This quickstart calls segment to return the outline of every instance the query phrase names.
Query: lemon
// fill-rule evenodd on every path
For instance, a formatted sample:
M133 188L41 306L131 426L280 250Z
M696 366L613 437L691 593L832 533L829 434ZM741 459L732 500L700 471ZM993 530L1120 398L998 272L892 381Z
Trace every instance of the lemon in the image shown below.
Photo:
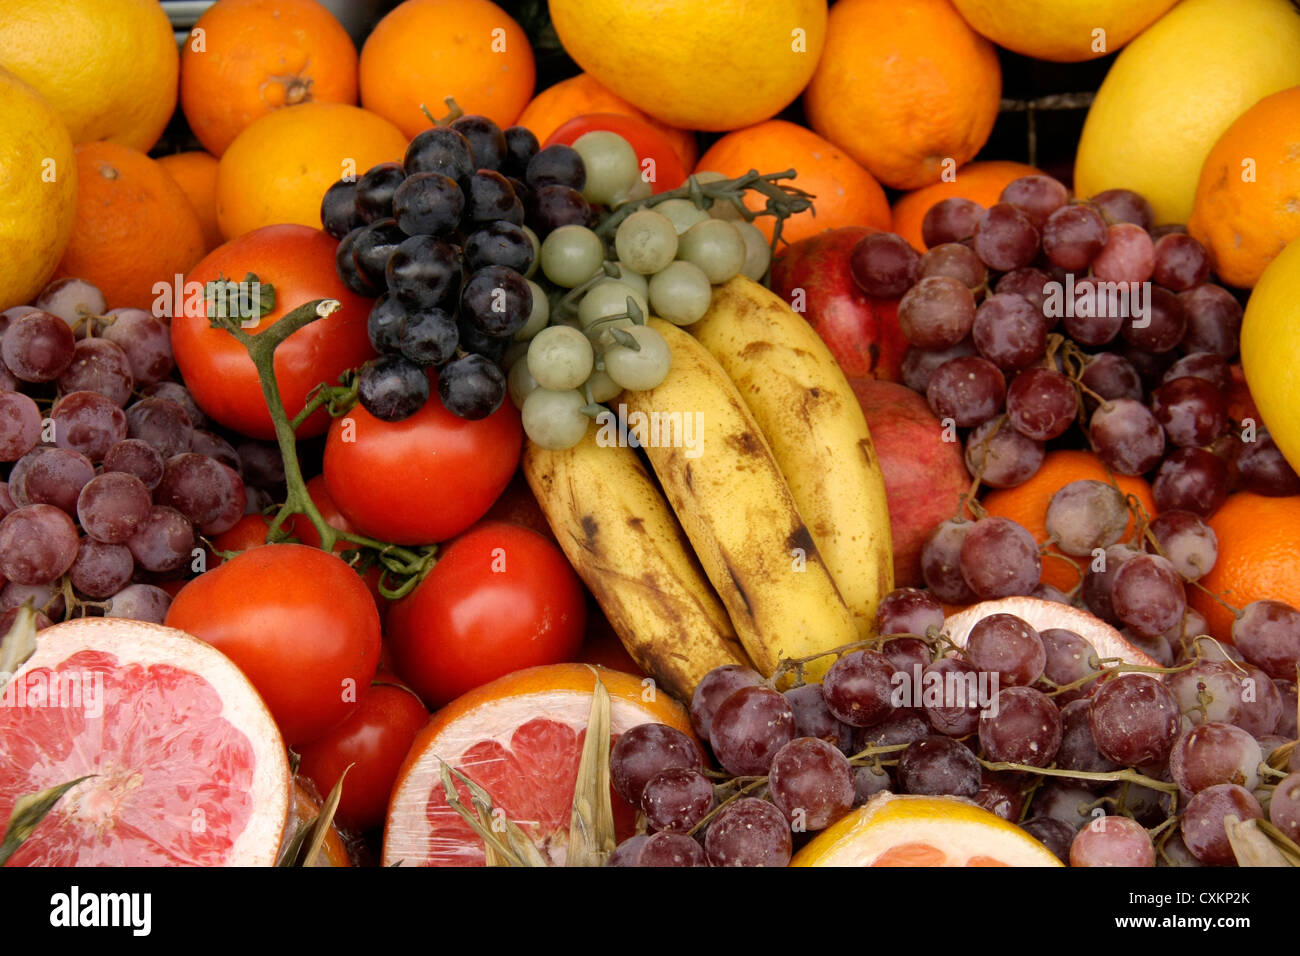
M1241 333L1241 360L1248 388L1267 428L1291 467L1300 471L1300 240L1293 240L1266 268L1251 294L1245 313Z
M1186 222L1191 213L1200 169L1216 140L1239 115L1265 96L1300 83L1300 12L1287 0L1185 0L1124 48L1110 69L1089 112L1079 144L1075 168L1075 193L1087 197L1112 187L1137 190L1152 203L1157 224Z
M998 45L1031 57L1060 62L1076 62L1095 58L1118 50L1172 7L1178 0L953 0L954 6L974 29Z
M792 858L791 866L1019 866L1061 867L1062 863L1051 851L1017 826L959 797L896 795L884 791L861 808L849 814L818 835Z
M0 65L36 88L62 118L75 144L105 139L146 152L157 142L176 107L178 93L179 53L168 15L157 0L5 0L0 5Z
M54 273L76 223L77 169L71 136L51 106L32 88L5 70L0 70L0 160L0 285L0 311L32 300Z
M550 0L549 9L554 26L566 51L584 70L617 95L665 123L688 129L727 131L766 120L790 104L808 84L822 52L828 12L824 0L655 0L651 2L612 3L607 0Z

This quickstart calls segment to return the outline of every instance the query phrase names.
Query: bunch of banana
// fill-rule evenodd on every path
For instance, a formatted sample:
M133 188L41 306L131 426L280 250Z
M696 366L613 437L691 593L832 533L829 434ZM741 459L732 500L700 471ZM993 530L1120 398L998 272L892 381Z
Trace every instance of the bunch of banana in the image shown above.
M590 429L582 444L564 451L547 451L530 442L524 456L525 474L565 552L594 594L632 657L670 691L687 699L704 673L721 664L748 663L769 675L783 658L804 657L869 636L879 599L892 588L891 542L883 482L859 404L828 350L810 326L763 286L740 276L715 289L710 310L689 332L651 317L672 351L671 371L658 387L618 397L620 417L645 452L662 492L628 447L610 447L607 430Z
M554 452L528 441L522 460L526 478L566 556L592 592L632 659L660 685L678 698L689 700L698 681L713 668L731 664L751 665L721 602L706 578L678 522L634 450L628 447L599 447L594 426L576 447Z

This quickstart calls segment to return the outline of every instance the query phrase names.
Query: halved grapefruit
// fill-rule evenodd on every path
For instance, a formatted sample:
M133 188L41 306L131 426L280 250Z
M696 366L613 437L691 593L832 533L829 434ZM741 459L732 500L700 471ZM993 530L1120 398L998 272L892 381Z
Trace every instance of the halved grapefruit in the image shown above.
M915 867L950 866L1061 867L1063 863L1047 848L1017 826L960 797L895 795L885 791L814 838L792 859L791 866Z
M58 624L39 632L36 651L18 670L0 697L0 839L18 798L88 775L95 775L68 790L8 862L12 865L273 865L288 818L291 780L285 747L271 715L253 687L226 656L180 630L124 619L90 618Z
M1087 611L1067 605L1031 597L1017 596L986 601L971 605L947 617L941 633L959 647L965 647L971 628L982 619L994 614L1003 613L1016 615L1038 631L1055 628L1070 630L1089 641L1101 658L1121 658L1125 663L1156 667L1159 663L1127 641L1117 629Z
M415 741L397 777L384 834L383 864L410 866L475 866L485 864L484 843L448 804L440 778L440 758L488 791L495 807L527 833L551 864L562 865L566 855L575 784L597 674L609 693L612 737L647 721L667 724L693 737L688 713L677 701L638 677L589 664L559 664L523 669L471 691L438 711ZM615 828L620 841L633 834L636 811L613 793ZM468 790L457 785L463 802L469 807Z

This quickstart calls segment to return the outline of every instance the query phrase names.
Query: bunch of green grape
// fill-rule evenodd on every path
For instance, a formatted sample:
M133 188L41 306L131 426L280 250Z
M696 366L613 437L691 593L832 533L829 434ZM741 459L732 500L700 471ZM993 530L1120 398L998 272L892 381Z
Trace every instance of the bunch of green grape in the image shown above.
M766 237L729 202L705 199L703 207L686 198L670 198L637 209L619 223L609 244L600 236L600 226L565 225L552 231L540 245L537 273L533 312L507 355L509 395L520 410L528 438L549 450L567 449L581 441L598 407L626 390L640 391L658 386L668 374L672 360L665 338L644 322L650 314L683 327L702 319L711 304L713 287L741 273L757 281L767 272L771 252ZM618 134L595 130L579 138L572 147L581 155L587 171L583 197L614 212L627 203L642 203L651 195L632 146ZM725 179L719 174L702 172L695 177L701 183Z

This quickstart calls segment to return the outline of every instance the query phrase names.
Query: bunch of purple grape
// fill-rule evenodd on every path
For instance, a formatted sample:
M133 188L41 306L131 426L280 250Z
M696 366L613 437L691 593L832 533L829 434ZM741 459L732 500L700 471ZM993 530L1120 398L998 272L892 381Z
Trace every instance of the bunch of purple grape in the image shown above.
M540 149L535 135L519 125L503 130L484 116L466 116L421 132L409 144L403 163L381 163L357 178L344 178L330 187L323 197L321 216L325 230L339 240L336 268L345 285L359 294L377 298L368 321L369 340L381 357L361 369L358 400L370 413L385 421L399 421L417 412L430 395L429 370L435 370L439 398L449 411L465 419L481 419L495 412L508 392L501 363L514 337L533 319L545 324L547 302L541 287L529 280L536 270L541 239L562 225L587 225L593 212L581 192L587 175L577 151L559 144Z
M266 472L275 449L255 442L238 451L220 435L204 429L205 419L184 386L170 378L173 362L168 326L145 310L108 307L99 289L81 279L58 279L31 304L0 312L0 461L9 468L0 492L0 634L5 631L22 605L30 601L38 612L38 627L72 614L93 613L161 622L171 598L159 585L188 575L209 559L199 537L228 531L245 513L270 502L267 493L246 488L242 474Z
M965 433L965 457L970 472L991 488L1012 488L1035 475L1049 446L1079 444L1071 427L1077 418L1085 441L1109 467L1124 475L1152 474L1157 506L1210 516L1237 487L1269 495L1300 494L1300 480L1259 423L1234 429L1227 404L1243 311L1233 294L1210 281L1211 262L1206 249L1180 226L1154 226L1151 206L1132 190L1111 189L1085 201L1072 200L1064 184L1044 175L1030 175L1008 183L997 203L986 209L966 198L948 198L929 208L923 221L924 255L893 233L876 233L858 242L849 262L856 283L869 295L898 299L899 324L910 344L903 363L904 382L922 395L939 418Z
M643 724L620 737L611 754L612 781L619 794L643 811L649 833L624 840L609 862L624 866L785 865L799 843L881 792L961 797L1019 825L1072 866L1219 865L1235 862L1224 818L1269 819L1293 840L1300 831L1300 757L1291 756L1288 776L1262 771L1265 759L1296 736L1296 683L1249 664L1205 641L1181 644L1179 662L1190 666L1167 679L1102 667L1099 653L1085 637L1065 628L1036 629L1012 613L991 614L974 624L961 651L935 639L945 622L941 605L926 591L903 588L886 595L877 615L880 645L842 655L821 682L777 692L754 671L735 665L716 669L701 679L691 702L692 725L726 774L707 775L701 753L688 737L663 725ZM1129 768L1178 789L1177 828L1154 840L1149 832L1172 814L1169 793L1134 782L1087 777ZM1043 778L1032 770L1050 767L1079 774L1077 779ZM1016 764L1016 770L988 769L1000 763Z

